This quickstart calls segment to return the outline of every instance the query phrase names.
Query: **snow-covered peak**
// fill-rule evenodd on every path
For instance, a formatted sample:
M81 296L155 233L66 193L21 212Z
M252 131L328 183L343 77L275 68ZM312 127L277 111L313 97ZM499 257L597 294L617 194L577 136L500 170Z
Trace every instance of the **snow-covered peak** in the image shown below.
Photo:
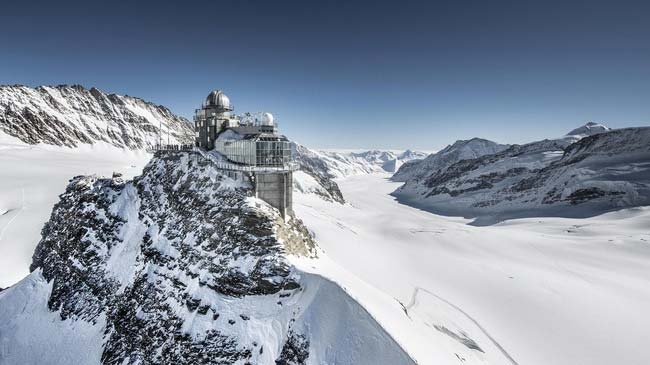
M12 86L0 86L0 134L8 135L29 144L43 143L50 145L74 147L102 142L121 148L132 150L142 150L161 142L176 144L192 143L194 131L187 120L174 114L166 107L145 101L139 98L106 93L96 88L88 89L79 85L41 86L34 88L18 85Z
M612 129L602 124L594 122L589 122L584 125L573 130L566 134L568 136L576 136L583 137L592 135L609 131Z
M495 142L481 138L473 138L469 140L459 140L439 152L443 155L452 154L457 154L460 159L467 159L476 158L484 155L498 152L508 147L508 145L501 145Z
M469 140L459 140L436 153L430 155L419 161L417 160L403 164L393 176L392 179L396 181L406 181L410 179L420 179L434 172L444 169L452 164L462 160L472 159L502 151L509 147L508 145L499 144L495 142L480 138L473 138Z
M352 156L362 158L373 164L383 165L385 163L393 160L398 157L392 151L372 150L367 151L359 152L353 152L349 154Z
M398 159L402 160L402 162L404 162L417 159L421 159L426 158L428 154L424 152L419 151L415 151L408 149L398 155Z

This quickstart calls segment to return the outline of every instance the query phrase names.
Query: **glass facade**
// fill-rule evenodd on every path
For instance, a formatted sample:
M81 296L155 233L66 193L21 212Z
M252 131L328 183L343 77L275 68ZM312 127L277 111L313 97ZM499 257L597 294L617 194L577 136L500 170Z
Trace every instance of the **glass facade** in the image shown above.
M290 162L291 162L291 147L288 141L256 141L256 166L260 166L281 167Z
M254 166L267 167L276 167L281 168L290 163L292 159L290 142L279 137L257 137L257 138L246 140L237 140L215 141L215 150L219 152L229 160L233 162Z

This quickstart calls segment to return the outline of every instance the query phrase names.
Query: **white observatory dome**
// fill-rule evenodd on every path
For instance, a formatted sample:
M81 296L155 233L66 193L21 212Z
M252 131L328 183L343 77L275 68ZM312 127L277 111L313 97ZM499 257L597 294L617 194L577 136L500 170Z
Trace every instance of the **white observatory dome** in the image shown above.
M265 126L272 126L274 123L274 118L272 114L267 112L261 114L261 124Z
M207 96L206 101L206 105L209 106L215 107L226 110L232 110L228 96L224 92L220 90L214 90Z

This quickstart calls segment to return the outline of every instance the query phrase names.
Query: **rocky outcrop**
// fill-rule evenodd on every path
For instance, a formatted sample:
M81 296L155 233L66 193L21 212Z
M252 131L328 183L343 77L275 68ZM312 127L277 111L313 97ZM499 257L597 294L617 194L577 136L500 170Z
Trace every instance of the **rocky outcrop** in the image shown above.
M165 143L180 144L193 143L193 129L187 120L175 115L166 107L147 102L139 98L106 93L96 88L87 89L79 85L40 86L35 89L19 85L0 86L0 132L7 134L29 144L41 143L58 146L75 147L85 144L107 143L116 147L133 150L141 150L159 143L162 136Z
M198 343L182 331L183 315L194 314L217 319L223 313L218 300L210 300L211 296L238 298L261 295L275 295L280 306L282 297L300 289L297 278L282 255L284 249L276 234L278 227L269 208L258 209L248 201L249 190L218 174L184 153L158 158L144 169L143 175L132 183L82 176L74 178L52 212L52 218L43 229L43 238L35 252L31 270L40 270L45 279L54 283L48 304L51 311L58 310L62 319L73 318L96 322L101 314L106 317L106 341L102 358L103 364L121 364L126 359L140 358L149 363L195 363L208 354L223 363L249 358L255 349L240 344L236 339L214 330L206 330ZM288 230L297 230L306 254L314 254L315 245L298 220L290 220ZM240 313L241 317L222 319L240 321L251 313Z
M33 257L32 272L27 278L0 294L0 358L17 363L36 363L44 355L39 349L58 349L47 353L49 363L156 364L270 364L336 363L347 355L370 362L387 356L398 364L411 363L410 359L376 323L372 327L372 338L384 340L360 345L350 339L375 321L338 286L318 276L301 272L290 262L289 257L316 258L317 250L311 235L297 218L289 216L285 222L276 209L253 197L248 182L231 180L196 153L168 152L155 156L137 179L125 182L118 173L111 178L79 176L72 179L53 210ZM325 319L338 315L345 325ZM321 345L340 340L336 347ZM361 325L363 329L344 332Z

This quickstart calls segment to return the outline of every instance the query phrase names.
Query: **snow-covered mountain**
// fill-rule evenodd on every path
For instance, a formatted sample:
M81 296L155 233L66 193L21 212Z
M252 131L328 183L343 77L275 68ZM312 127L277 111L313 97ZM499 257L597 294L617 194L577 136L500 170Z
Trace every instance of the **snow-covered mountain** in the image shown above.
M293 143L292 145L295 160L300 166L300 171L294 173L294 190L304 193L313 193L327 200L340 203L344 203L345 201L336 182L333 180L336 176L331 173L327 163L319 153L299 144Z
M154 364L323 364L412 364L412 360L367 312L337 285L317 275L300 271L291 262L291 257L302 260L314 260L318 253L317 247L300 220L291 218L285 223L276 211L262 201L252 197L250 186L222 175L208 163L187 153L171 153L155 157L138 178L126 182L118 175L105 179L89 176L78 176L72 179L43 230L43 236L33 256L32 273L20 282L0 293L0 359L7 364L53 363Z
M589 122L584 125L573 130L568 133L567 132L567 136L576 136L582 138L596 134L601 133L607 132L612 129L600 123L593 122Z
M430 155L423 159L410 161L403 164L395 173L391 178L395 181L399 181L403 182L411 180L419 180L435 171L441 170L461 160L476 158L489 154L497 153L507 148L509 145L504 145L480 138L475 138L468 140L460 140L436 153Z
M18 139L26 144L42 144L72 147L103 142L119 148L134 150L143 150L160 142L162 136L164 143L180 144L193 143L193 131L187 120L174 114L164 106L154 104L135 97L108 94L95 88L88 89L78 85L42 86L35 88L18 85L0 87L0 132Z
M545 140L522 145L514 145L503 151L476 158L463 159L440 169L433 169L431 173L410 179L394 193L403 202L420 206L439 213L472 217L483 216L503 218L544 215L582 217L614 209L650 204L650 128L642 127L607 131L600 130L573 143L566 137L554 140ZM575 131L581 132L594 125L589 125L571 132L570 138L576 137Z
M319 159L319 169L333 178L342 178L361 174L395 172L401 164L426 157L426 153L417 151L407 150L401 153L389 150L349 151L325 150L312 150L303 148L297 150L297 156L298 160L302 159L301 154L305 154L309 159Z
M427 153L420 151L416 151L408 149L403 152L397 155L397 158L403 162L407 162L413 160L417 160L426 158L428 155Z

